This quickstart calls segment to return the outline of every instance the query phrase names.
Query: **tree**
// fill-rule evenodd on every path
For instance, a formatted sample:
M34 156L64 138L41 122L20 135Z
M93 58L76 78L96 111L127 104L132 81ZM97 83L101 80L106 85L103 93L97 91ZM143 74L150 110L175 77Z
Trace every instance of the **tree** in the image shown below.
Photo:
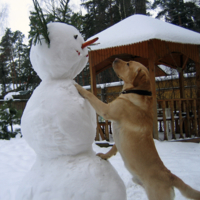
M133 0L93 0L85 1L83 0L81 5L87 10L87 14L86 15L82 17L83 24L83 28L81 31L85 38L91 37L93 35L111 26L120 21L133 14L134 14L134 7Z
M5 55L0 54L0 73L1 87L2 95L5 95L8 88L7 83L9 79L8 78L9 71L8 70L6 66L7 66L5 57L3 56Z
M35 76L35 83L33 84L39 84L39 78L35 75L37 74L32 73L33 71L29 58L29 54L30 46L28 46L23 43L24 35L19 31L12 32L11 29L7 28L3 37L0 43L0 76L2 91L2 95L4 96L7 92L12 82L13 88L13 90L21 90L26 84L26 89L31 89L27 87L27 83L29 82L31 73Z
M32 91L38 86L41 81L40 79L32 67L29 56L30 54L30 42L29 44L24 50L22 55L21 56L22 61L21 66L20 77L21 85L20 90L27 90Z
M4 102L0 109L0 139L5 139L9 140L10 138L14 138L19 132L20 134L20 130L15 131L13 127L13 125L18 124L20 124L21 117L22 113L22 111L16 109L13 105L13 100L11 99L9 100ZM9 125L11 130L9 131L8 129Z
M135 13L138 14L142 14L146 15L146 0L135 0Z
M0 43L0 77L2 93L3 97L10 89L11 83L13 84L12 88L17 91L26 89L27 90L32 90L40 83L40 79L39 78L32 68L29 57L30 49L30 43L29 46L28 46L23 43L24 35L19 31L12 32L11 29L7 28L3 37Z
M7 90L7 83L8 85L11 81L11 77L10 74L12 66L13 54L13 34L10 29L7 28L5 32L5 34L2 38L1 42L0 43L0 61L1 59L0 67L0 71L2 86L2 92L3 96L6 92Z
M171 0L154 0L152 7L154 9L160 6L161 10L157 15L157 18L161 18L164 17L165 21L184 27L195 31L200 31L200 8L195 2L191 1L185 2L182 0L175 0L177 1Z

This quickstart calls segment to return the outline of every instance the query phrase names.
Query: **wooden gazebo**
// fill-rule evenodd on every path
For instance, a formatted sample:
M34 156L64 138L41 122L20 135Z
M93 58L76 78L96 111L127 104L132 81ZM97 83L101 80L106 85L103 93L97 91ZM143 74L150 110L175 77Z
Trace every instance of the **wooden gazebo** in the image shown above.
M158 103L156 97L156 88L155 77L158 76L164 75L163 72L156 65L163 64L179 71L180 91L180 99L178 100L179 108L179 114L178 112L180 123L182 119L181 111L183 100L188 103L189 99L184 99L183 71L189 59L194 60L196 68L197 98L193 103L197 106L196 110L200 111L200 51L200 34L153 18L142 15L134 15L130 17L88 39L89 40L93 38L98 37L97 45L91 46L91 50L89 53L89 60L91 80L91 87L92 91L95 95L97 94L96 83L96 75L106 69L112 66L113 61L116 57L127 61L132 60L140 62L149 69L152 86L152 90L154 101L154 127L153 134L154 138L158 139L158 123L157 119L158 107ZM195 111L194 115L195 121L193 124L193 128L195 128L195 135L198 136L198 122L197 117L199 112ZM174 110L172 104L175 102L167 102L167 104L171 109L171 120L175 120L174 115ZM166 103L165 101L163 105L162 103L164 126L166 128L166 120L165 111ZM172 123L172 129L173 138L175 138L174 127L174 123ZM187 114L186 118L189 120L190 116ZM167 139L167 135L165 130L165 139ZM183 132L182 127L179 132ZM180 133L180 137L184 136Z

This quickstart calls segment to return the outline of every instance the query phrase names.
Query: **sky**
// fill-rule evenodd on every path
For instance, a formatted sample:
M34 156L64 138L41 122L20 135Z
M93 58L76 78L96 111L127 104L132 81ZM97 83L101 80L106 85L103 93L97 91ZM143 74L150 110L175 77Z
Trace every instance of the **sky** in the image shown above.
M29 14L32 9L33 11L33 5L32 0L0 0L0 11L2 7L2 6L6 4L8 5L8 17L4 25L4 28L7 27L11 28L12 31L20 30L26 37L28 37L29 27ZM80 6L81 0L71 0L70 3L70 5L73 10L73 11L77 12L81 9ZM5 29L0 29L0 36L1 38L4 34ZM41 0L37 1L40 2L40 1Z

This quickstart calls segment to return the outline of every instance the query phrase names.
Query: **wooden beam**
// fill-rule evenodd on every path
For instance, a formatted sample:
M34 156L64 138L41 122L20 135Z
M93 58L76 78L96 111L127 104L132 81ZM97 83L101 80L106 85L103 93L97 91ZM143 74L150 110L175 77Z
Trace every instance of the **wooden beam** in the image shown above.
M199 60L198 64L197 62L195 63L196 71L196 78L197 94L197 100L196 104L197 108L198 124L198 136L200 136L200 46L199 49Z
M91 92L95 95L97 95L96 80L96 72L94 66L92 66L92 56L89 56L89 66L90 70L91 84Z
M185 98L184 81L183 72L183 70L186 66L188 59L188 58L187 56L185 60L183 64L183 54L181 57L181 64L180 68L181 66L181 71L179 73L179 80L180 94L180 98Z
M182 67L182 70L184 70L186 66L189 59L189 57L187 56Z
M185 98L185 93L184 86L184 82L183 71L182 71L180 72L179 73L179 83L180 93L180 97L181 99Z
M96 73L95 69L93 65L91 52L89 52L89 67L90 71L91 83L91 91L96 97L97 95L96 80ZM98 120L98 116L96 113L96 121L97 125L96 130L96 136L95 140L99 141L99 133L102 134L100 129L102 128L99 125Z
M156 57L153 47L152 41L149 41L148 46L149 56L148 60L148 64L150 76L151 86L152 90L153 102L153 110L154 114L153 117L154 115L153 122L153 136L155 139L159 139L158 135L158 131L157 116L157 104L156 91L155 74L155 63Z

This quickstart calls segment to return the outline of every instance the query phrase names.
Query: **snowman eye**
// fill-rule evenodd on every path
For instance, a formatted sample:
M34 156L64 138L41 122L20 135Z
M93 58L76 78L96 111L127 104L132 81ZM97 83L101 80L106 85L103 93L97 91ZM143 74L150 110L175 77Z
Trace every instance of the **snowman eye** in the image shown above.
M74 35L74 38L77 39L78 37L78 35Z

